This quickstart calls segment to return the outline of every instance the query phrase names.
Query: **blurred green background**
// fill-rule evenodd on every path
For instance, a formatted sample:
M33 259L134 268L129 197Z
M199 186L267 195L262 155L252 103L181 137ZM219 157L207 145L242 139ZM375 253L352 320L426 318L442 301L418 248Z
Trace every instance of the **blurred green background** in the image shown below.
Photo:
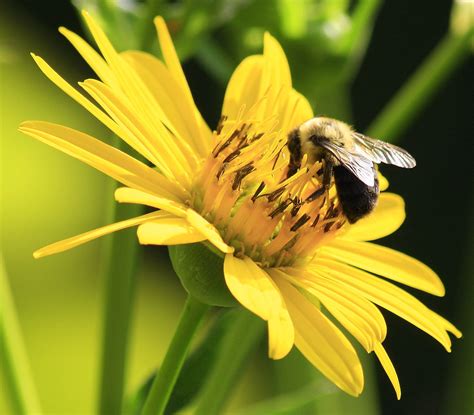
M37 261L32 258L33 249L105 224L111 196L109 179L79 162L15 131L22 120L41 119L68 125L109 141L109 133L81 108L44 78L28 54L31 50L40 55L69 80L77 82L93 74L56 30L61 25L83 34L76 8L66 0L42 1L24 0L3 4L0 16L2 220L2 251L31 366L43 410L52 414L89 414L96 406L102 323L104 241L96 241L72 251ZM451 1L382 1L370 37L370 21L350 59L341 54L345 41L337 42L349 23L324 1L229 1L188 1L189 13L183 17L176 2L156 2L178 33L177 46L186 63L184 68L197 104L212 127L217 122L227 77L242 57L259 50L262 31L268 28L285 46L296 87L311 99L315 112L350 120L363 132L449 29ZM397 233L381 242L422 260L438 272L446 285L447 295L443 300L416 292L417 297L456 324L464 333L464 339L454 342L453 353L448 355L435 341L398 318L385 312L389 328L387 348L397 369L402 386L402 400L398 403L381 369L376 369L377 382L367 394L378 395L377 412L385 414L472 414L473 359L472 338L473 256L472 85L473 63L471 58L450 76L449 80L433 97L412 124L400 136L398 142L415 156L419 166L410 172L388 167L382 170L391 182L391 190L404 196L407 206L407 221ZM136 390L161 360L174 330L185 295L170 266L165 249L141 248L141 267L137 278L126 386L128 394ZM255 353L230 407L258 400L269 388L260 368L270 368L263 349ZM152 37L145 25L142 45L133 40L134 11L125 13L124 30L114 40L130 47L144 46L154 48ZM302 19L300 3L314 5L310 24L302 29L298 19ZM11 413L10 403L0 387L0 414ZM317 413L349 413L335 407ZM291 361L277 363L284 369Z

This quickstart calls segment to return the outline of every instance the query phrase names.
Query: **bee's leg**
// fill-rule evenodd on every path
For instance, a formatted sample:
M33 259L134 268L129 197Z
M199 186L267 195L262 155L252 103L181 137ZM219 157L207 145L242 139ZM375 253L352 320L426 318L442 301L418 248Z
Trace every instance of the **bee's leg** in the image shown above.
M324 161L322 186L308 197L305 201L307 203L311 202L315 200L324 194L329 192L330 185L333 172L333 163L326 159Z

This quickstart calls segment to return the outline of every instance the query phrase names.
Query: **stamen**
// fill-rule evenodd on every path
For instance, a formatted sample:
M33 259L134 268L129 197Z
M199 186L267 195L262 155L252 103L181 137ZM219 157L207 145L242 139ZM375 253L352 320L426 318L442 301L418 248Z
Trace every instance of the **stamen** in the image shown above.
M265 187L265 183L263 182L261 182L259 186L255 192L251 199L253 203L258 198L260 193L262 192Z
M274 191L267 195L267 198L269 202L272 202L279 198L283 193L285 191L285 187L282 187ZM263 194L262 196L264 196Z
M243 179L255 169L255 168L252 164L248 164L237 171L236 176L232 185L232 190L237 190L240 186Z
M279 214L284 212L288 206L292 203L292 199L286 199L284 202L280 203L280 205L273 211L269 215L272 219Z
M229 117L225 115L221 115L218 122L217 127L215 131L217 135L220 135L222 131L224 124L225 120L226 122L228 118Z
M307 214L303 214L298 220L290 229L291 231L295 232L306 223L310 220L311 217L308 215Z

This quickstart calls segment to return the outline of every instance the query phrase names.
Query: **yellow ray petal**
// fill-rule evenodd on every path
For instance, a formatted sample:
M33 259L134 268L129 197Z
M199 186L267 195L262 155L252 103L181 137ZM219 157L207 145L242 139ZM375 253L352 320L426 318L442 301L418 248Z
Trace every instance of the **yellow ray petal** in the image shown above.
M240 108L244 105L246 109L252 108L257 101L261 98L259 94L259 88L263 64L263 57L260 55L246 57L237 67L233 73L228 83L223 104L222 114L229 117L229 119L237 119Z
M200 215L192 209L188 209L186 215L188 222L204 235L205 235L208 240L221 251L224 253L230 253L234 252L234 248L226 244L223 240L220 234L216 228L210 223Z
M313 271L307 270L295 273L292 277L292 269L286 269L284 274L282 271L274 271L280 275L286 275L286 279L318 298L325 307L364 347L369 353L373 350L375 343L379 343L385 339L387 328L383 316L376 306L359 294L353 290L348 290L346 286L319 276Z
M144 164L122 152L88 135L61 125L39 121L27 121L20 125L19 130L59 150L80 160L126 185L140 189L178 202L187 197L186 193L154 170Z
M291 88L292 85L291 74L287 58L283 49L279 43L273 36L266 32L264 35L264 57L268 64L268 84L265 84L265 77L263 81L263 88L265 89L272 85L285 86Z
M32 54L34 60L40 69L45 75L51 81L64 92L82 106L101 122L133 148L149 160L154 160L153 155L133 136L126 132L105 113L84 96L80 93L67 82L56 72L40 57Z
M401 396L401 389L397 374L395 369L386 351L381 343L377 343L374 350L377 356L392 384L396 393L397 399L400 400Z
M118 86L115 76L105 61L88 43L75 33L63 27L59 27L59 32L67 38L67 39L79 53L83 58L99 77L101 79L110 86Z
M433 317L433 312L422 303L414 297L398 287L382 279L376 277L363 271L336 261L319 258L312 266L318 274L340 283L357 291L363 296L374 303L390 311L414 325L427 333L437 340L449 351L451 346L451 342L443 324L438 319Z
M154 212L130 219L129 219L102 227L52 244L42 248L33 253L34 258L40 258L68 250L105 235L130 227L136 226L145 222L160 218L161 217L169 216L169 214L164 212Z
M190 162L190 169L193 170L192 166L197 164L197 156L199 152L199 147L198 143L200 138L199 126L193 113L195 108L190 106L184 93L175 79L163 63L152 55L141 51L128 51L121 54L125 59L134 69L145 85L147 85L155 99L164 112L171 123L168 127L175 129L177 136L182 138L177 140L177 144L181 146L183 152L187 155L191 155L193 159Z
M343 238L358 241L368 241L378 239L384 237L393 233L401 226L405 219L405 206L403 198L396 194L384 192L380 195L377 206L373 212L352 225L347 225L347 232L343 234Z
M116 189L114 196L116 200L121 203L127 203L140 204L157 208L163 210L179 217L186 217L187 211L187 207L183 204L136 189L127 187L121 187Z
M190 177L189 161L181 151L173 151L168 144L170 137L169 131L163 126L158 130L153 129L129 103L123 94L118 94L107 85L97 80L90 79L80 84L108 113L122 128L130 136L132 136L152 155L151 162L156 165L163 174L168 177L175 178L183 184L190 184ZM170 168L170 166L182 166L180 174L176 174L176 168ZM156 136L159 136L160 140L156 140Z
M319 251L324 256L346 263L373 273L438 296L444 296L445 292L443 284L438 276L427 266L423 263L407 255L389 248L367 242L363 242L349 241L338 238L326 246L322 247Z
M264 320L268 322L269 338L269 356L274 359L279 359L285 357L292 347L294 342L294 328L284 301L277 287L268 274L249 258L239 259L230 254L225 256L224 267L224 271L226 283L229 289L234 296L241 304Z
M206 156L210 151L210 145L209 138L211 134L208 127L202 118L194 103L194 101L183 71L177 54L172 41L165 22L161 16L157 16L154 20L158 35L161 50L166 64L171 74L174 76L181 88L187 98L189 107L194 109L192 112L194 115L199 127L200 135L200 140L196 143L199 147L201 156Z
M274 278L282 293L295 326L295 344L304 356L329 379L344 391L354 396L358 396L363 391L364 380L362 367L354 348L347 339L327 317L294 287L276 274Z
M140 225L137 232L139 242L144 245L172 245L193 243L202 241L207 238L199 232L186 221L186 219L175 217L164 217Z
M120 87L128 102L127 104L131 112L137 115L142 121L142 125L146 127L151 133L146 135L149 143L146 147L150 150L157 159L162 159L162 163L167 163L168 170L173 172L174 178L184 183L186 176L182 177L184 173L189 173L184 163L176 163L175 159L182 156L180 151L169 132L165 126L166 120L161 109L157 104L147 87L129 64L125 61L121 55L116 52L113 46L101 28L88 13L84 11L83 16L85 21L99 48L114 74Z
M461 338L462 336L462 332L450 322L443 317L436 313L431 310L430 309L432 318L438 322L447 332L451 333L457 338Z
M379 188L381 192L385 191L389 187L389 183L386 177L381 174L380 170L377 170L379 183Z

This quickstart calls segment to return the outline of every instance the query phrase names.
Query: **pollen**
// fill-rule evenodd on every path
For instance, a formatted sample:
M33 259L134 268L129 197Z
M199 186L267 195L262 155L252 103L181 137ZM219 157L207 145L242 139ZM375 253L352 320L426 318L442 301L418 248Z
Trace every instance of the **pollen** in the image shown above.
M334 188L315 199L311 197L321 186L321 162L309 164L304 157L300 170L288 178L288 165L289 157L286 145L286 134L277 130L275 121L271 119L258 120L243 114L243 109L235 121L223 115L214 133L214 149L204 162L202 170L197 176L193 186L191 206L218 229L225 242L235 248L235 255L242 257L248 256L263 267L275 267L295 265L310 260L319 246L334 238L345 222Z

